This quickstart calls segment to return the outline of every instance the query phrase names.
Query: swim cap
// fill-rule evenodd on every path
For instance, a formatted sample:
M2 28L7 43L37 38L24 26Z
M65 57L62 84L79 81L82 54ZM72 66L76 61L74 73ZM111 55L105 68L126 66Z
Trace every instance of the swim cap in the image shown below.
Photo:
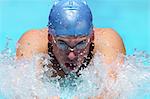
M52 7L49 17L49 22L48 26L49 30L49 33L53 34L55 36L86 36L90 34L93 28L92 20L92 16L91 11L87 4L86 3L79 0L62 0L60 1Z

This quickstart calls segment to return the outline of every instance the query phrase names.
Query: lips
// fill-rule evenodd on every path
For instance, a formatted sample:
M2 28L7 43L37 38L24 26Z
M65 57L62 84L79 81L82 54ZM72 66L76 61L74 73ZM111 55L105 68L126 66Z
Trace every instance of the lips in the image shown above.
M65 63L65 66L71 70L76 70L74 69L78 66L76 66L72 63Z

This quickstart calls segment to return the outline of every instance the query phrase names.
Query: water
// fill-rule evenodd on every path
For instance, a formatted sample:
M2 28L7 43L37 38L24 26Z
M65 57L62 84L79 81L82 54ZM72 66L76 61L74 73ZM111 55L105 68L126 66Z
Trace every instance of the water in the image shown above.
M148 42L150 42L150 38L149 40L150 34L150 0L87 0L87 2L91 9L93 14L93 19L94 25L95 27L106 28L112 28L117 31L122 38L125 44L127 50L127 54L131 54L135 51L132 49L136 48L140 50L149 52L150 54L150 47ZM6 41L6 37L10 37L12 40L13 38L12 43L10 47L11 47L13 50L16 43L23 33L24 33L29 30L42 28L47 26L48 22L48 16L54 0L4 0L0 0L0 46L0 51L4 49ZM60 0L55 0L58 1Z
M132 55L128 56L124 56L125 60L124 64L120 65L113 65L113 62L111 65L107 65L103 63L100 61L102 57L100 53L96 53L90 65L85 69L79 72L83 75L79 77L74 76L74 74L72 74L67 78L59 80L60 77L52 78L47 78L47 76L45 76L44 72L48 70L48 68L44 68L43 70L37 71L36 65L37 67L36 61L40 59L41 60L42 58L44 64L45 64L49 63L48 59L51 58L43 54L39 54L34 56L33 59L29 60L25 59L18 61L16 61L15 56L11 53L10 49L6 49L0 53L0 80L1 78L0 87L0 91L3 97L7 99L19 99L32 99L36 97L38 97L41 99L46 99L46 97L60 96L63 99L69 99L75 97L83 98L84 99L90 97L94 97L99 95L103 95L104 90L108 92L103 96L106 99L110 99L111 95L114 99L144 99L142 98L148 99L145 97L150 97L150 84L149 86L150 80L150 55L143 52L139 52L137 51ZM111 74L107 71L114 71L113 75L109 75ZM47 57L43 60L43 56ZM119 60L120 55L119 55L117 60ZM50 69L51 72L54 69ZM113 78L117 78L114 81Z
M149 0L120 0L103 0L87 1L93 13L94 21L94 26L99 27L110 27L115 29L121 36L125 44L127 51L127 55L123 57L125 57L125 62L120 66L116 66L103 64L100 60L101 56L100 53L96 53L94 58L89 67L80 72L83 75L76 79L72 79L73 75L69 78L58 82L59 77L55 78L51 78L47 79L44 75L44 71L48 71L46 68L38 72L36 66L36 61L41 58L44 54L36 55L30 61L26 59L18 61L16 61L15 56L15 44L22 34L26 31L32 29L46 27L48 20L48 16L52 1L48 0L21 0L23 1L15 0L0 0L0 42L0 94L0 99L32 99L38 97L41 99L46 99L46 97L60 96L63 99L69 99L76 96L85 99L85 98L93 96L93 97L103 93L104 89L108 92L104 97L106 99L110 99L110 97L113 93L113 99L150 99L150 60L150 56L148 52L150 52L150 46L148 46L150 30L149 28L150 24L149 15L150 15L149 4ZM108 72L106 72L110 69L114 69L117 73L117 80L112 80L111 77L115 77L115 75L110 76ZM48 64L47 57L43 64ZM138 49L138 51L133 51L134 47Z

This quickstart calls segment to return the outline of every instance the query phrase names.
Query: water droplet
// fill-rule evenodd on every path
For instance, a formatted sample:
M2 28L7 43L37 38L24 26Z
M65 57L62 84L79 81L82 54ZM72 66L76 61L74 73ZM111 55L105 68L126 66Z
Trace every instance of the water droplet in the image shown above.
M80 53L80 55L83 55L83 53Z
M81 0L81 2L82 2L86 5L87 5L87 1L85 0Z
M58 17L60 14L61 13L57 13Z
M58 4L61 0L53 0L54 4L54 5Z
M73 0L69 1L69 6L73 6L73 1L71 1Z

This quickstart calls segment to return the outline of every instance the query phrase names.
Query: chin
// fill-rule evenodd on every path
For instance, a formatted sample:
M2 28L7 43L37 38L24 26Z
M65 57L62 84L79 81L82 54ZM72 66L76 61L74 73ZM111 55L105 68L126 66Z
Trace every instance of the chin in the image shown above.
M74 63L66 63L68 62L64 63L62 67L64 71L64 72L68 74L68 73L72 73L77 72L80 66Z

